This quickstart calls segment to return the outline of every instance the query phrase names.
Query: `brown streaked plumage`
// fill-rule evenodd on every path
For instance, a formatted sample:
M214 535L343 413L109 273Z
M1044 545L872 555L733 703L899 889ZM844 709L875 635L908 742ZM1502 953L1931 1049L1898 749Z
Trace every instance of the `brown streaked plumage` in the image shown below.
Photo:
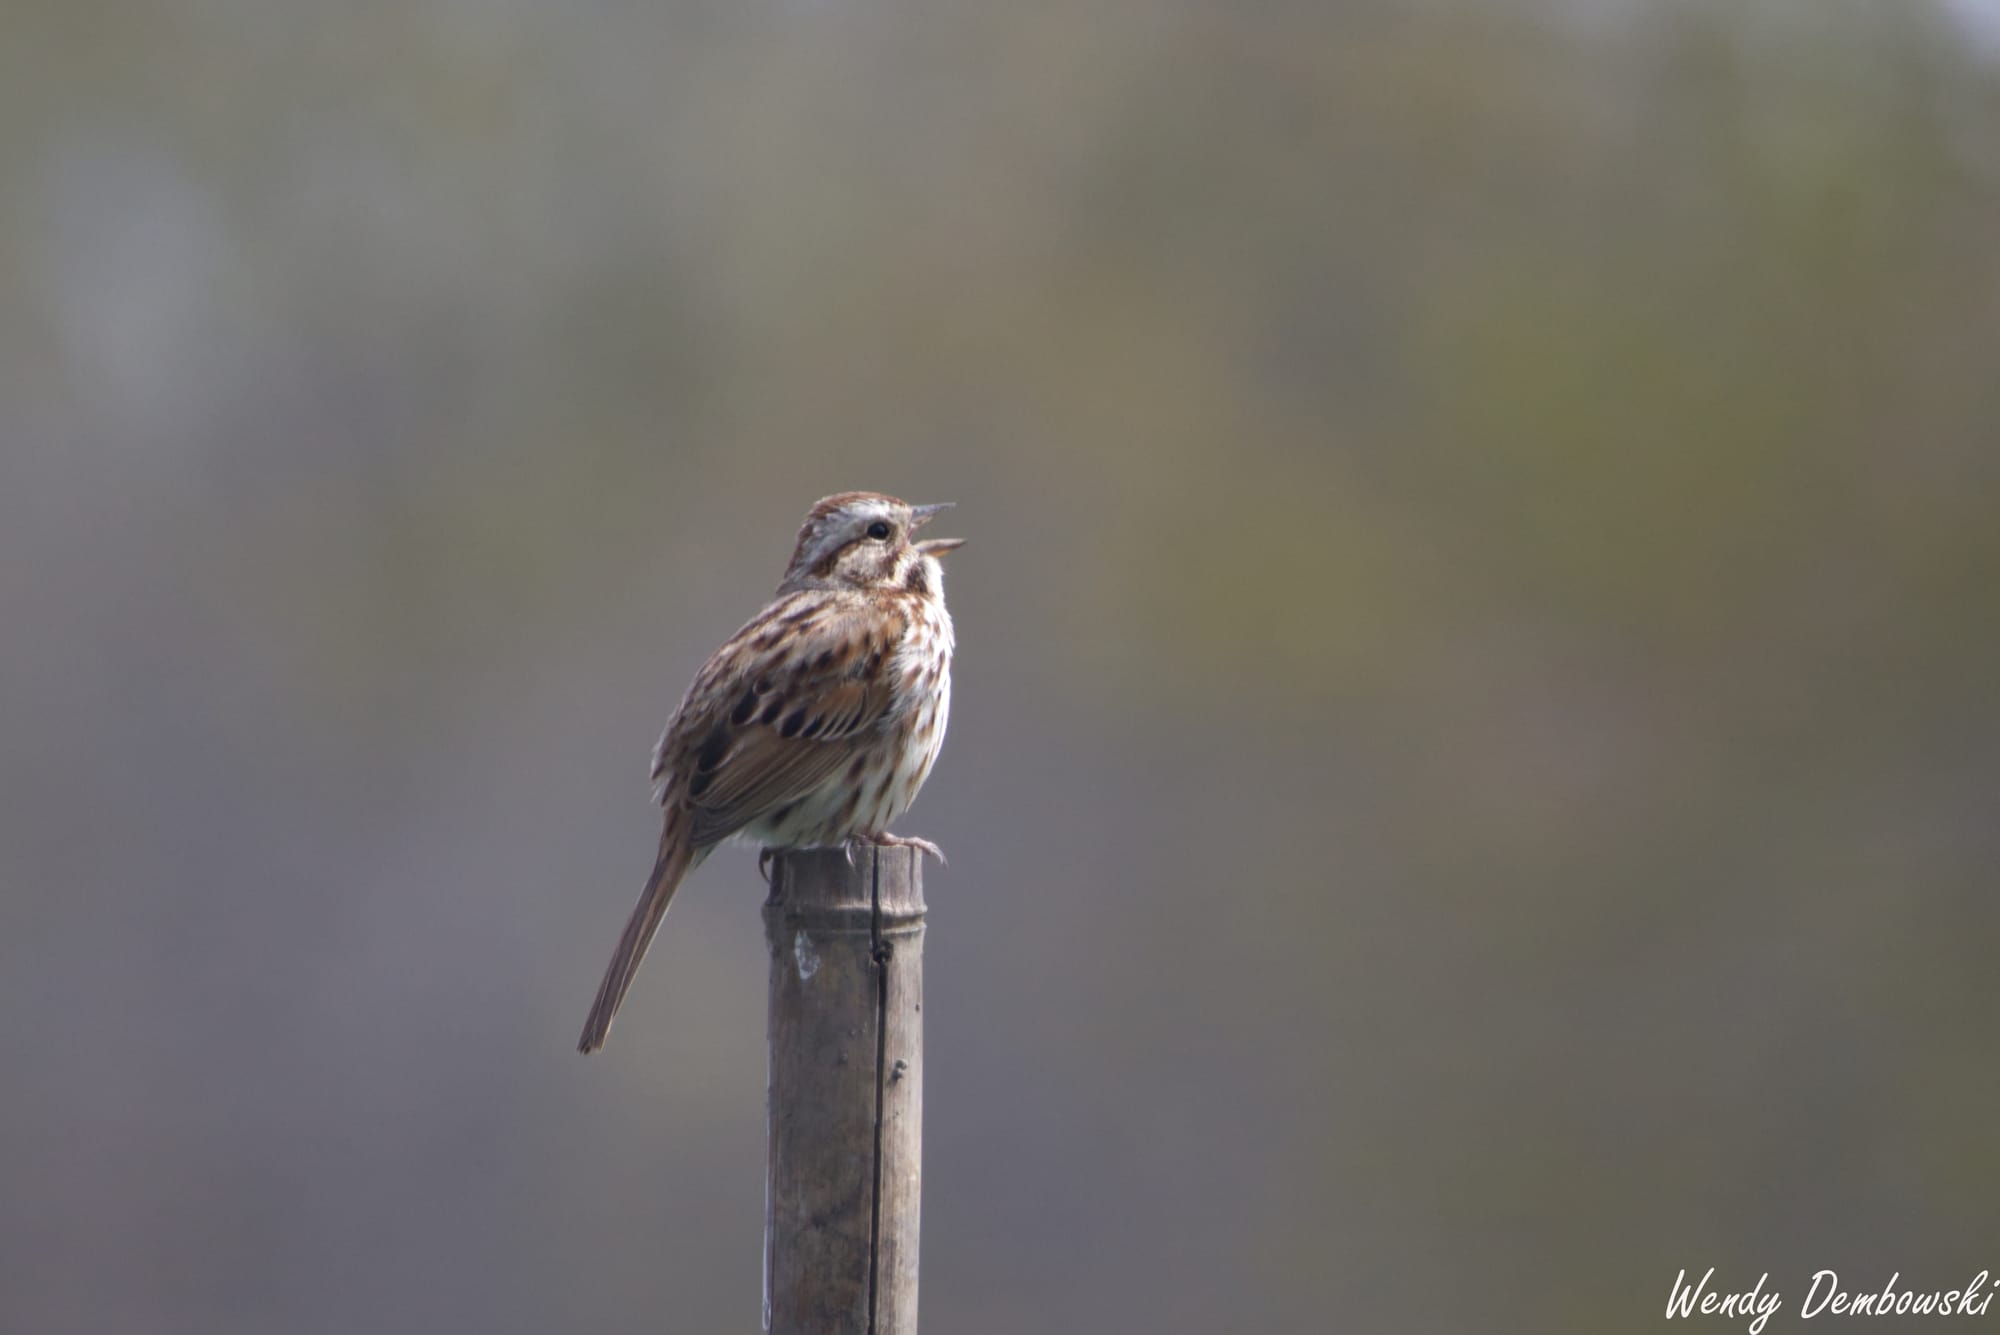
M913 533L946 506L915 506L877 493L850 492L824 498L808 512L775 599L719 649L699 671L655 749L651 777L665 816L657 860L613 954L578 1044L582 1053L599 1050L680 881L722 841L740 835L771 850L843 844L853 840L915 845L936 856L935 845L887 833L888 824L909 807L934 764L946 729L954 642L938 557L960 545L957 539L912 540Z

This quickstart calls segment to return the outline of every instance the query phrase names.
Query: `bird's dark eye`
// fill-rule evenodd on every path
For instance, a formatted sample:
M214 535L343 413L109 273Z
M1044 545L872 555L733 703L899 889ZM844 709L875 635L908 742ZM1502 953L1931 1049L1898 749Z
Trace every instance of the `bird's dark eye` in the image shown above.
M892 532L891 527L887 522L878 520L871 524L866 531L868 537L875 540L887 540Z

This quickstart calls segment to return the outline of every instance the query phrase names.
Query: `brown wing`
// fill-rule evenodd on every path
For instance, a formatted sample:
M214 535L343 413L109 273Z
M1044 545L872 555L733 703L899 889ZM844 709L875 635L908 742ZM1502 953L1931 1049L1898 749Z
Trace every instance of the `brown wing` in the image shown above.
M761 817L812 792L845 765L908 705L886 665L907 625L899 615L867 603L834 605L786 615L782 601L723 649L707 667L673 728L674 742L660 759L686 775L685 790L693 819L691 838L696 847L718 843Z

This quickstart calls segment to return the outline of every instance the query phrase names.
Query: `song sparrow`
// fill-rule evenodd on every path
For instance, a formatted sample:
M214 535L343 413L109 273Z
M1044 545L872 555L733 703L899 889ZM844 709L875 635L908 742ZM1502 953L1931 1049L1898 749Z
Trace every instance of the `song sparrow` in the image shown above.
M944 601L939 556L961 545L962 539L910 540L944 505L911 506L890 496L854 491L820 499L807 515L775 599L702 666L653 752L654 798L665 810L657 861L610 961L578 1044L581 1052L598 1050L682 878L724 840L740 835L770 850L846 844L854 840L915 846L937 856L928 841L890 835L886 826L908 808L934 765L947 725L954 635Z

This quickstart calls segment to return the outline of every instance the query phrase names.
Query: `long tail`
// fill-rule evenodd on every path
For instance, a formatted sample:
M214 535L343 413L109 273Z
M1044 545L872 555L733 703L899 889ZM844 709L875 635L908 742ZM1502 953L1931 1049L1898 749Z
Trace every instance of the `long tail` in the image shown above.
M671 817L663 835L658 858L644 889L624 929L602 981L579 1041L578 1051L589 1053L603 1048L613 1020L674 895L693 862L693 848L680 836Z

